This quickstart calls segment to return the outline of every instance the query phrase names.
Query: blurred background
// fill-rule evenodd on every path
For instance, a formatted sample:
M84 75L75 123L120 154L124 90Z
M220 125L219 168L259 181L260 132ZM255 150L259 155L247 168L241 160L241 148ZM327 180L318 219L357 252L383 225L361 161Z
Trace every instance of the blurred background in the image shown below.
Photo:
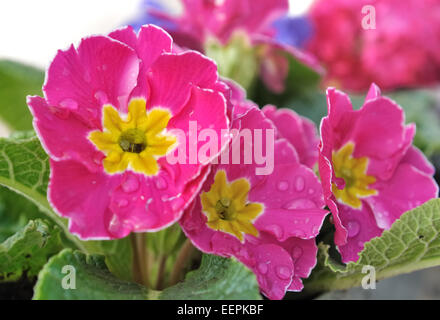
M140 14L143 0L81 0L71 1L49 0L17 0L13 1L0 1L0 59L9 58L39 67L46 68L58 49L65 48L72 43L76 43L86 35L107 33L129 21ZM305 12L313 0L290 0L291 6L291 15L299 15ZM180 9L178 1L172 0L165 0L166 4Z

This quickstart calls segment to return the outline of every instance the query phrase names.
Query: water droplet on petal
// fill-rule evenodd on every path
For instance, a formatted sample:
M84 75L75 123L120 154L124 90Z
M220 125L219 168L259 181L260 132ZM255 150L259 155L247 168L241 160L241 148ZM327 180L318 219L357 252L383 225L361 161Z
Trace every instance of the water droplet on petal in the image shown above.
M66 109L71 110L73 111L78 109L78 104L75 100L68 98L60 102L60 106Z
M182 209L184 204L184 200L183 199L179 197L180 198L177 198L171 202L171 207L173 211L178 211Z
M303 253L303 249L301 247L297 246L295 246L292 250L292 257L295 259L297 259L301 257Z
M266 230L273 233L276 236L274 237L281 238L283 235L283 231L281 227L277 225L271 225L267 227L266 226Z
M124 192L129 193L136 191L139 187L139 181L136 176L132 175L127 175L121 185Z
M303 177L299 176L296 178L295 185L296 191L301 192L304 190L305 186L305 181Z
M118 233L122 226L119 218L116 214L114 214L111 219L108 226L108 231L112 234L118 234Z
M360 228L360 226L358 222L353 220L354 221L349 221L347 226L348 232L348 237L352 238L359 234Z
M280 181L277 185L277 189L280 191L284 191L288 190L289 186L289 183L287 181L283 180L284 181Z
M288 267L284 266L278 266L276 269L276 273L279 278L285 280L289 279L292 275L292 273Z
M316 207L315 203L311 200L307 199L294 199L282 207L285 209L291 210L298 209L309 209L316 208Z
M265 263L259 263L257 267L258 271L262 274L266 274L268 270L268 265Z
M162 190L166 189L168 186L168 185L166 181L163 177L157 177L155 180L155 184L157 189Z
M98 103L102 105L102 104L106 104L108 102L108 98L107 94L103 91L97 91L94 96L98 102Z
M124 199L121 199L117 201L117 204L120 208L125 207L128 205L128 200Z
M311 189L308 190L308 194L311 195L315 193L315 190L311 188Z

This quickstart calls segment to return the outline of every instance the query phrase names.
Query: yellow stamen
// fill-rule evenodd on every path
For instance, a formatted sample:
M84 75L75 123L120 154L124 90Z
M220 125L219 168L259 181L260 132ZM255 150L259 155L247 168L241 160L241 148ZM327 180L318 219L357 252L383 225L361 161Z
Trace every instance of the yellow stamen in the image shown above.
M146 101L143 99L132 99L128 107L128 115L124 121L116 109L110 105L103 106L103 131L94 131L89 134L89 138L96 147L106 155L103 161L103 165L106 172L110 174L120 173L130 169L138 173L142 173L148 176L156 175L159 170L157 159L162 156L173 150L177 142L177 138L172 134L165 132L171 116L170 112L164 109L154 108L148 112L146 110Z
M336 152L333 152L332 159L334 169L336 177L344 179L345 183L345 187L343 189L339 189L334 183L332 186L333 193L337 199L345 204L357 209L361 208L361 198L363 198L377 194L377 191L368 187L376 181L375 177L367 175L368 161L368 157L355 158L352 156L354 149L354 143L349 142Z
M222 231L230 234L236 237L242 242L244 238L244 234L252 235L257 237L259 235L258 230L254 227L253 222L263 211L263 205L259 203L249 203L247 199L250 188L249 182L244 178L238 179L229 184L227 180L225 171L219 170L216 175L209 191L201 194L202 209L208 219L207 223L208 227L217 231Z

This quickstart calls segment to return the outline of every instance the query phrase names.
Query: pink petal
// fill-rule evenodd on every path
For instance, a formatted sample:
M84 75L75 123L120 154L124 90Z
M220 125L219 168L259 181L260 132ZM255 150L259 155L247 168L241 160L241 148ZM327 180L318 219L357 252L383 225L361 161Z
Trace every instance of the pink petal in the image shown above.
M438 187L434 179L430 176L407 163L402 163L397 168L392 178L387 181L378 181L372 187L378 191L378 195L366 199L372 208L379 227L385 229L390 228L393 222L400 217L403 213L419 206L429 200L438 196Z
M431 164L424 154L420 150L413 146L411 146L406 153L402 160L402 163L407 163L411 165L426 174L431 176L434 175L435 171L435 167Z
M287 291L293 291L298 292L303 289L302 279L308 278L310 275L317 262L317 253L318 249L315 242L315 239L305 240L293 237L282 243L283 248L290 253L294 266L294 276L290 285Z
M367 203L363 203L362 209L356 210L344 205L339 205L339 215L344 226L346 226L348 234L347 243L344 245L338 246L338 249L341 254L343 263L347 263L351 261L357 261L359 258L358 253L363 250L365 242L369 241L373 238L381 235L383 230L378 227L372 211Z
M287 289L290 285L294 271L292 260L288 252L278 245L274 244L264 244L249 247L249 249L254 261L253 261L252 266L248 265L256 275L261 291L270 299L275 300L279 300L283 298ZM246 264L247 260L240 260Z
M135 52L127 46L108 37L102 36L93 36L82 40L77 50L72 45L67 51L59 51L50 66L46 76L46 82L43 89L49 105L65 108L79 115L84 122L101 127L101 108L103 104L109 103L119 109L125 108L129 94L135 86L139 70L139 63Z
M317 236L325 217L328 213L323 209L324 203L320 184L314 173L307 167L300 165L290 164L292 165L281 165L277 166L272 174L266 178L264 182L252 188L249 194L249 201L262 203L265 208L265 212L256 221L255 226L259 229L273 234L279 241L283 241L292 236L305 239L309 239Z
M159 160L161 166L172 172L176 178L176 183L180 184L178 187L183 189L185 183L198 175L201 169L201 164L207 164L217 157L229 142L230 138L229 133L229 123L226 114L226 101L222 94L210 90L193 87L189 99L183 109L169 121L168 128L172 133L175 128L183 134L178 135L178 143L186 147L184 152L181 153L182 159L179 158L180 163L173 165L169 164L165 157ZM198 137L201 130L208 130L217 137L217 142L212 144L215 147L212 154L208 149L205 155L198 151L209 142L210 138L206 137L206 141L199 140ZM179 155L179 150L175 148L174 155ZM215 119L212 115L216 115ZM209 111L206 107L209 106ZM202 158L206 155L205 159Z
M118 176L109 176L101 172L92 173L84 166L77 162L69 160L65 161L56 161L50 160L51 170L51 174L48 192L48 197L51 204L61 216L70 218L70 223L69 230L83 239L114 239L106 227L110 222L112 215L109 205L109 195L119 183L120 179Z
M152 25L141 26L138 36L136 34L131 26L123 28L109 34L109 36L120 41L125 43L135 50L138 56L141 60L140 70L136 89L132 92L131 97L143 97L148 99L150 93L150 89L148 84L146 75L148 70L163 53L168 53L172 51L172 39L169 34L160 28Z
M202 88L213 88L218 80L217 67L215 63L211 60L194 51L189 51L181 54L162 54L152 66L148 75L148 80L151 90L151 95L149 103L149 108L157 107L168 108L173 115L177 115L189 100L192 86L198 86Z
M54 160L67 160L69 159L81 162L92 171L96 171L103 166L99 163L102 158L101 153L96 150L87 137L91 129L67 109L56 107L50 107L43 98L35 96L28 98L28 104L34 118L33 123L40 139L45 149Z
M277 128L278 136L286 138L295 148L300 158L300 162L311 168L313 168L317 161L318 157L318 149L319 139L317 135L316 127L312 121L300 116L293 111L288 109L277 109L273 106L269 105L263 108L264 115L272 120Z
M365 103L369 101L377 98L381 96L381 91L379 87L376 84L372 83L366 97L365 102Z

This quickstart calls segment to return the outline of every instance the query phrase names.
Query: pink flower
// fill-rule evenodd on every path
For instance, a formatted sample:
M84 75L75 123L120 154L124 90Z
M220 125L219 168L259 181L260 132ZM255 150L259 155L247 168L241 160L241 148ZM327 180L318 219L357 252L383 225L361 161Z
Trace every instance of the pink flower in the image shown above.
M159 27L149 25L141 28L137 36L130 27L120 29L105 36L94 36L83 39L77 49L72 45L68 50L58 52L47 72L43 98L35 96L27 99L34 118L34 126L50 158L51 173L48 194L49 201L60 215L70 219L70 231L83 239L111 239L124 237L131 232L141 232L159 230L177 221L190 201L195 197L206 177L207 165L200 162L170 164L166 156L182 145L188 145L189 121L197 121L198 130L209 128L219 134L222 129L228 133L229 123L226 113L228 91L225 85L219 82L215 63L196 52L172 53L172 38ZM197 151L201 147L201 142L191 145ZM219 153L228 141L218 144ZM184 136L175 134L176 129L182 131ZM217 158L217 154L211 154L210 159Z
M389 90L404 87L416 87L434 83L440 81L440 41L438 41L440 33L440 0L409 0L405 1L393 0L321 0L315 2L309 13L314 29L314 35L308 46L309 50L325 65L328 71L326 82L350 90L360 91L368 89L371 82L377 83L381 88ZM363 29L363 23L372 22L367 15L370 9L362 11L367 5L374 9L375 17L375 29Z
M286 78L289 71L289 62L287 57L291 56L318 72L322 71L316 60L308 54L303 53L299 50L283 44L276 40L276 29L273 25L275 21L287 15L289 7L288 0L224 0L220 1L212 0L182 0L183 11L180 16L173 16L156 9L150 9L149 15L157 18L164 23L177 43L181 46L204 52L214 40L225 46L237 42L246 49L246 59L255 59L259 65L256 71L261 77L268 88L277 93L284 91ZM256 70L236 70L241 68L237 64L234 68L234 74L226 74L225 76L233 76L238 72L244 74L253 74Z
M336 228L335 241L344 262L356 261L365 243L374 237L381 235L382 231L391 227L392 223L404 213L437 196L438 187L433 178L434 168L419 150L411 145L415 132L415 124L406 125L403 110L391 100L380 95L380 90L376 85L372 85L361 110L354 110L347 95L332 88L327 90L328 114L321 122L321 141L319 155L319 168L325 200L332 213L333 220Z
M186 211L180 222L185 233L197 248L204 252L227 257L235 257L255 273L262 292L270 299L282 299L286 291L300 291L303 287L301 279L308 277L316 262L317 249L315 241L327 212L323 210L324 202L320 183L311 169L300 163L296 149L285 139L281 138L267 141L264 137L272 132L274 138L276 129L271 121L253 104L243 102L235 107L232 131L237 130L229 149L231 154L226 150L220 158L229 160L229 164L220 163L213 165L199 196ZM245 163L246 156L255 152L244 137L249 129L251 133L260 132L263 137L263 150L270 150L268 144L272 143L274 158L273 171L267 175L257 175L257 170L262 167L255 161ZM233 164L235 147L241 151L239 164ZM253 149L257 147L257 139L254 135Z
M289 109L277 109L271 105L266 105L263 109L265 116L272 120L277 129L278 137L281 138L285 138L289 143L293 145L297 152L301 163L313 169L318 159L318 150L319 140L315 124L310 120L301 116Z

